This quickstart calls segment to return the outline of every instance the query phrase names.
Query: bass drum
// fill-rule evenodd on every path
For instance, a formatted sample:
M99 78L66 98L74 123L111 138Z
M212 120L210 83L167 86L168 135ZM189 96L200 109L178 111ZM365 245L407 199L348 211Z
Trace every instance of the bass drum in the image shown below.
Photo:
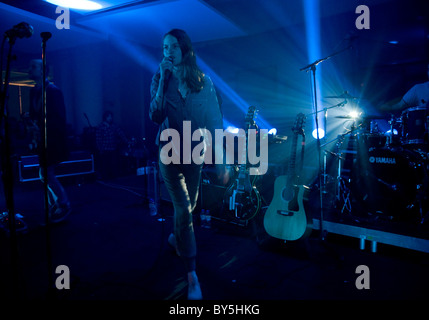
M361 152L357 163L357 170L354 178L351 191L360 211L364 213L375 214L381 215L393 220L408 220L414 218L414 211L418 206L416 199L418 191L422 189L423 181L425 174L425 167L424 162L420 155L409 150L388 148L374 148L365 152Z

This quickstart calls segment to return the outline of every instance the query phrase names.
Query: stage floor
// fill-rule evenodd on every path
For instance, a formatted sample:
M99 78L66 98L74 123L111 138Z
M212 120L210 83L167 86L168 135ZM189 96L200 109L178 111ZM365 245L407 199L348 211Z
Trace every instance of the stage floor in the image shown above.
M375 253L368 248L359 250L359 239L329 233L323 241L316 229L307 240L286 243L267 237L257 217L246 227L215 221L210 229L203 228L196 222L195 229L198 247L197 268L204 299L211 300L346 300L427 299L429 295L429 254L380 243ZM51 227L49 245L53 266L66 265L70 272L70 289L56 292L58 299L65 300L186 300L187 287L184 266L168 245L167 238L172 229L172 205L167 201L162 201L161 208L164 221L159 221L160 214L151 217L145 193L145 176L128 176L104 183L87 177L76 177L63 180L74 210L67 220ZM38 181L16 184L14 189L16 212L22 215L28 226L28 232L18 235L18 258L16 272L19 281L13 281L11 266L9 238L4 233L0 234L1 297L10 297L13 288L19 288L18 295L23 299L46 299L49 291L46 227L42 227L44 217L42 184ZM356 269L362 265L367 266L369 271L369 289L358 289L355 282L361 274ZM0 208L5 209L4 194L1 189Z

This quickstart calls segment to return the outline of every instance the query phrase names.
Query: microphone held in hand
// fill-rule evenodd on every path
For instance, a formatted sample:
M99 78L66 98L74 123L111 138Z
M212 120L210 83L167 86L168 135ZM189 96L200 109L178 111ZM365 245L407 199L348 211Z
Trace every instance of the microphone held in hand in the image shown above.
M164 80L167 81L168 81L171 76L171 71L173 60L173 58L171 57L165 57L162 64L164 65ZM167 65L166 62L169 62ZM171 66L169 65L170 63L171 65Z
M164 79L167 80L169 79L171 75L171 71L170 69L166 69L164 72Z

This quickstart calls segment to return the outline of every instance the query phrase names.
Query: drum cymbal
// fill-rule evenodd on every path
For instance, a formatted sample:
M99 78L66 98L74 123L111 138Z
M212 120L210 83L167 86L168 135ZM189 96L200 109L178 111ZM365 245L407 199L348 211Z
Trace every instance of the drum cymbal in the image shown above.
M341 95L335 96L327 96L324 98L331 98L344 99L348 99L352 100L359 99L356 97L354 97L349 94L348 91L344 91Z
M335 116L335 118L344 119L357 119L357 117L347 116Z
M347 119L356 119L354 120L363 119L373 120L378 119L385 119L385 117L384 116L372 115L362 115L358 117L354 117L345 115L346 116L337 116L334 118Z

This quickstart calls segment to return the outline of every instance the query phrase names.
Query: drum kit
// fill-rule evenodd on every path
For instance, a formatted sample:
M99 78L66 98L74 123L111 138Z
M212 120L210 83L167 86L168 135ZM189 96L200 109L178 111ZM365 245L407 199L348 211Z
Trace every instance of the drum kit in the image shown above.
M352 122L351 129L324 145L336 141L336 146L334 151L325 150L323 177L325 193L329 193L327 186L330 184L335 186L333 190L335 207L342 213L346 213L356 217L383 217L389 220L400 221L411 221L423 224L429 217L429 181L428 177L429 167L429 115L427 107L416 106L405 109L399 116L390 115L390 120L380 116L364 116L357 119L347 116L339 116L335 118L344 119ZM327 172L327 157L333 158L334 166L330 165L331 171ZM389 129L384 131L379 124L384 121L388 123ZM342 95L327 98L346 98Z

